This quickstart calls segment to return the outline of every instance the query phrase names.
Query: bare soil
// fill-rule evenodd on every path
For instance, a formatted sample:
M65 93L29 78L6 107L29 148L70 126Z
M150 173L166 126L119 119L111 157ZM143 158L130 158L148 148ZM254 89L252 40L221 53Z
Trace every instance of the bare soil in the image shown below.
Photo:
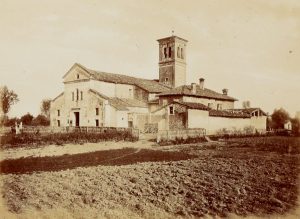
M154 147L146 149L128 148L56 156L36 157L28 157L13 159L7 159L0 162L3 187L2 197L6 205L8 218L15 216L25 218L34 215L36 219L41 217L70 218L183 218L243 216L257 216L261 217L272 216L289 216L297 218L298 187L300 156L300 138L274 137L252 138L234 139L226 141L161 147Z

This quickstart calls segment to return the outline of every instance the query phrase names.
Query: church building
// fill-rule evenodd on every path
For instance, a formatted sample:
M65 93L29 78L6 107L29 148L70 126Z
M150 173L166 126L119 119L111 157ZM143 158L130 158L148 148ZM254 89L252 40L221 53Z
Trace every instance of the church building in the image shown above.
M51 126L85 126L108 127L131 127L136 128L143 132L149 124L155 127L159 130L172 130L194 128L204 128L210 133L214 133L221 129L241 129L250 126L258 130L266 130L266 115L260 108L234 109L234 103L238 100L228 95L228 89L223 89L222 92L217 92L205 87L204 79L200 77L199 82L186 85L186 49L188 41L182 38L175 36L158 39L159 47L159 79L152 80L128 76L121 74L109 73L90 69L76 62L63 77L64 91L51 101L50 118Z

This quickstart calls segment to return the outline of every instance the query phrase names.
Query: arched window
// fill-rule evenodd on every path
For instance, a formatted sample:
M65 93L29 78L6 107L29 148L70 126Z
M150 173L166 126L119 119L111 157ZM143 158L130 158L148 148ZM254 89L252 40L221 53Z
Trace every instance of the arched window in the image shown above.
M181 48L181 58L184 59L184 55L183 48Z
M177 58L180 58L181 57L180 52L180 47L177 47Z
M168 53L169 56L167 57L171 58L172 56L172 49L173 48L169 47L169 55Z

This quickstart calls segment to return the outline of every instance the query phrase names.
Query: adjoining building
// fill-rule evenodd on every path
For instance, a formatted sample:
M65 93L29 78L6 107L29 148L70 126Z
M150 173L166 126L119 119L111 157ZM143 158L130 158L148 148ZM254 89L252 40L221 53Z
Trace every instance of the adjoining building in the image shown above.
M234 109L234 102L238 100L228 95L228 89L223 89L221 93L209 89L204 86L204 79L200 78L198 83L193 83L190 85L186 85L186 47L188 41L176 36L159 39L159 79L153 80L139 78L123 75L92 70L76 63L71 68L63 77L64 91L54 99L52 100L50 117L52 126L90 126L113 127L133 127L144 131L146 124L151 124L157 126L158 130L168 130L194 128L204 128L213 133L220 129L242 129L248 126L251 126L258 130L266 130L266 115L260 108L238 109Z

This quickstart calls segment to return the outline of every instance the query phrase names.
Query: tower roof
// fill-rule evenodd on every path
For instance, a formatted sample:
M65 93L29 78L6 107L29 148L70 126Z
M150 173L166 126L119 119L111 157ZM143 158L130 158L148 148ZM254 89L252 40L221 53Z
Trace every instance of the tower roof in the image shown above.
M188 41L182 38L175 35L174 35L172 36L171 36L163 38L156 40L159 42L167 40L174 39L174 40L177 39L182 40L180 41L188 42Z

